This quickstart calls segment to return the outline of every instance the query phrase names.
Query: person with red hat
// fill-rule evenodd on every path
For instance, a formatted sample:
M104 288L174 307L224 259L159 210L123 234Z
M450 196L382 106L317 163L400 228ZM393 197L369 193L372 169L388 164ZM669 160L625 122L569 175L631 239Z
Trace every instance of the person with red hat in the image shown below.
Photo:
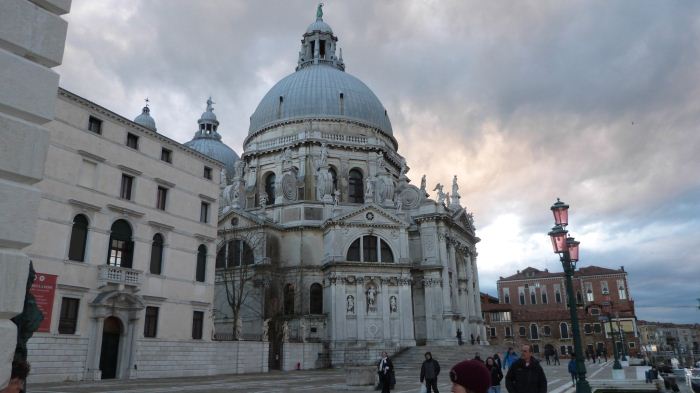
M491 374L483 363L476 360L467 360L459 363L452 367L449 375L452 383L452 393L486 393L491 385Z

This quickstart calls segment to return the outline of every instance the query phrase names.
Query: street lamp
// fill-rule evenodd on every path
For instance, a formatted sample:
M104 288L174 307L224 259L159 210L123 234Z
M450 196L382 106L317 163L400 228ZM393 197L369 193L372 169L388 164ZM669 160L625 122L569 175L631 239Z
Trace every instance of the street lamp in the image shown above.
M579 242L572 237L568 237L568 231L565 229L568 224L568 205L558 199L551 207L555 222L555 225L549 233L551 239L554 252L560 255L560 258L566 278L566 283L574 343L578 378L576 388L576 393L591 393L591 388L586 378L586 370L583 355L576 301L574 294L573 283L573 276L579 257Z
M609 293L607 289L603 289L603 299L604 297L603 305L608 308L607 312L607 316L612 344L613 347L614 361L613 369L619 370L623 368L620 363L617 350L617 345L614 336L612 321L612 303L610 299Z

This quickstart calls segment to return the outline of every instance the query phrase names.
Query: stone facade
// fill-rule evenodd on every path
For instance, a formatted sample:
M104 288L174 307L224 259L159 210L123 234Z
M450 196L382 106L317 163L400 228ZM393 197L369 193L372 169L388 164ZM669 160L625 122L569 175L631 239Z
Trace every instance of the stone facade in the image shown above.
M660 322L653 322L641 320L638 323L640 338L643 351L650 357L670 358L675 357L681 360L686 364L690 365L695 363L700 357L700 324L679 324Z
M287 343L323 343L322 359L329 359L332 366L344 365L359 352L368 359L375 359L380 351L425 344L456 344L456 331L486 337L480 309L475 228L471 213L461 205L456 175L451 186L451 198L440 184L428 190L424 175L419 186L411 184L406 161L400 154L386 111L373 93L362 82L344 72L346 63L336 52L337 37L319 16L303 36L297 71L280 81L263 99L251 118L250 132L244 143L244 150L222 193L217 257L216 324L217 334L238 336L247 339L270 339L271 359L288 357L282 352ZM238 315L231 303L233 288L242 288L247 300ZM432 200L427 192L437 191ZM274 363L273 368L288 367Z
M544 355L546 351L556 349L560 354L573 352L573 340L566 291L564 274L539 270L529 267L506 278L502 277L497 281L498 298L482 296L482 309L488 325L487 329L490 341L499 344L518 346L527 343L532 344L534 352ZM640 346L633 301L629 289L626 272L621 268L616 270L593 266L587 266L577 270L574 275L574 292L577 298L577 309L584 350L596 350L603 347L611 358L613 354L610 323L603 321L608 315L612 315L612 331L617 336L619 330L624 331L624 344L626 353L633 356L639 353ZM618 348L624 345L618 341ZM608 293L609 299L603 294Z
M44 125L53 119L55 98L59 75L50 69L60 64L62 60L67 29L67 23L59 16L69 12L71 0L9 0L0 2L0 142L0 240L0 389L4 388L9 380L17 336L15 324L9 320L22 311L30 259L22 250L34 241L37 214L41 193L34 185L42 179L49 137Z
M214 372L199 351L220 351L210 341L212 337L211 313L213 294L217 199L219 192L219 176L205 177L205 167L218 174L222 164L153 131L63 89L54 94L56 118L46 125L49 131L47 163L43 178L37 185L40 195L36 242L26 249L38 275L57 275L57 283L47 332L37 332L30 342L31 380L38 381L114 378L128 378L204 374ZM209 204L208 220L202 220L202 204Z

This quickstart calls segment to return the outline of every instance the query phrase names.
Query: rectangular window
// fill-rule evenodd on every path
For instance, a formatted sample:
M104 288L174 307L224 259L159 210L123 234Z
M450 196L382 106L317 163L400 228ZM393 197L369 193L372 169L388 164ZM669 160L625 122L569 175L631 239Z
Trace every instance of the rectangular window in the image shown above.
M533 352L534 353L538 353L540 352L539 347L539 345L537 344L533 344L532 348Z
M158 186L157 191L157 208L161 210L165 210L166 208L166 202L168 189L164 187Z
M506 326L504 330L505 330L505 337L511 337L512 335L511 328L507 326Z
M122 199L131 200L132 196L133 180L134 180L133 176L125 175L127 174L122 174L120 196Z
M609 294L609 290L608 283L607 281L601 281L601 293L604 294Z
M557 304L561 304L562 302L562 300L561 293L557 291L555 294L555 299Z
M587 334L592 334L593 331L592 328L591 324L584 324L584 333Z
M594 332L598 334L600 334L602 330L602 329L600 324L596 324L592 325L594 326Z
M496 338L496 328L494 327L490 327L490 335L492 338Z
M510 299L509 288L503 288L503 302L506 304L510 304Z
M525 305L525 296L523 287L519 287L518 291L519 293L519 304L521 305Z
M202 339L203 326L204 316L204 312L200 311L194 311L193 315L192 332L192 339Z
M592 283L585 283L585 288L586 298L587 302L593 302L594 300L594 296Z
M89 116L88 130L97 134L101 134L102 122L103 121L92 116Z
M542 304L546 304L548 303L547 294L546 292L542 292L541 296L542 298Z
M209 212L209 203L205 202L201 202L200 215L200 222L204 223L208 223L209 219L208 220Z
M147 306L146 309L145 319L144 326L144 337L152 337L150 338L156 337L158 321L159 307Z
M78 312L79 306L79 299L73 298L64 297L62 300L58 330L59 334L75 334L77 325Z
M138 149L138 141L139 137L136 135L131 133L127 133L127 137L126 144L129 147L134 149Z
M207 166L204 166L204 169L203 174L204 178L212 180L212 168Z
M168 149L164 148L162 148L161 155L161 160L166 162L168 163L172 163L172 151Z
M627 295L625 287L624 280L617 280L618 292L620 301L621 300L625 300L627 299Z
M530 300L533 305L537 304L537 299L535 290L531 290L530 295Z

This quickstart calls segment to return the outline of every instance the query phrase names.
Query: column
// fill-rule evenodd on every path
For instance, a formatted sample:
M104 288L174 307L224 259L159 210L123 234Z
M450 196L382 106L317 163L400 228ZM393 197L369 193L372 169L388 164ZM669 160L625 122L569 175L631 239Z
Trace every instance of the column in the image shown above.
M443 314L452 310L449 292L449 261L447 247L447 243L446 237L444 232L438 231L438 249L440 262L442 266L442 276L441 278L442 284Z
M62 63L67 24L59 15L66 14L70 8L70 0L5 0L0 2L0 104L0 141L13 149L4 149L0 157L0 300L0 391L9 381L17 336L16 327L10 319L22 311L29 266L29 257L21 250L33 243L41 193L34 185L43 179L44 165L49 143L49 133L43 125L53 120L59 75L50 69Z
M101 372L99 369L99 364L101 349L104 321L104 317L91 318L91 323L90 334L88 344L88 350L87 363L85 369L86 371L85 380L101 380Z
M384 340L391 339L390 313L389 306L389 291L388 280L380 279L381 303L377 305L377 312L382 312L383 330L383 334Z

